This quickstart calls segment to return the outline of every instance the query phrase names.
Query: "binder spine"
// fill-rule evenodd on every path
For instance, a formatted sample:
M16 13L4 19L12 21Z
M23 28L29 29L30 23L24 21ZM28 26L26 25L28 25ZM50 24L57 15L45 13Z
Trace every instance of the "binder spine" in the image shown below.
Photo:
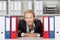
M43 16L43 37L45 38L49 38L49 30L45 31L44 28L45 27L47 26L44 26L44 18L48 18L48 16ZM47 20L47 22L48 22L48 21Z
M54 16L50 16L49 18L49 32L50 31L49 35L50 33L50 38L55 38L55 17ZM53 17L53 24L54 24L52 28L53 28L53 30L50 30L51 29L50 26L51 23L50 22L51 21L52 21L52 20L50 20L51 17L52 19ZM51 25L51 26L52 26L52 25Z
M11 16L11 38L14 39L18 37L18 16ZM12 18L16 18L16 30L14 32L12 29Z
M11 18L9 16L5 16L5 38L7 38L5 39L10 38L10 31L6 30L6 21L7 23L6 18Z

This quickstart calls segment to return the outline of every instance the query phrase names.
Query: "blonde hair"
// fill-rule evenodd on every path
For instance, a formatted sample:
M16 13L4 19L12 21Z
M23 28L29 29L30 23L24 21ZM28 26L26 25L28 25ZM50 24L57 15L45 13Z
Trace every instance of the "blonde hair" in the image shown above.
M25 19L25 14L28 13L32 13L32 14L35 18L35 14L33 10L26 10L24 13L24 17Z

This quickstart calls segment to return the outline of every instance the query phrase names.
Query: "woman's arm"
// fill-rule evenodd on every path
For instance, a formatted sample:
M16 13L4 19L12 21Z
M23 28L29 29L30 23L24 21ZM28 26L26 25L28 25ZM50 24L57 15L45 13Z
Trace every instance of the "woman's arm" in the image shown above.
M23 37L38 37L41 36L37 33L23 33Z
M22 30L21 27L21 21L19 21L18 28L18 37L21 37Z

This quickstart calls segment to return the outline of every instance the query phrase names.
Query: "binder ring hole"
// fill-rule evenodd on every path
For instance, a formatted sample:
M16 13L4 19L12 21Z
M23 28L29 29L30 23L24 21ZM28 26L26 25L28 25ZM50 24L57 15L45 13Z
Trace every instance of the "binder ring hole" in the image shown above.
M47 33L46 31L45 33Z
M2 34L4 33L2 32L1 32Z
M59 33L58 31L57 33Z
M14 32L13 31L13 33L14 33Z

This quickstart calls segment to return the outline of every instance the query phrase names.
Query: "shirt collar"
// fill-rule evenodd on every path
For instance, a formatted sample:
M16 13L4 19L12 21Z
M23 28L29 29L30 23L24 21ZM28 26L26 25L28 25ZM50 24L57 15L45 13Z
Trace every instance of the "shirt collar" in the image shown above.
M25 31L29 32L29 29L27 23L26 26L27 30ZM33 27L35 27L35 24L33 22Z
M35 27L35 24L33 22L33 27ZM27 26L28 28L28 24L26 24Z

